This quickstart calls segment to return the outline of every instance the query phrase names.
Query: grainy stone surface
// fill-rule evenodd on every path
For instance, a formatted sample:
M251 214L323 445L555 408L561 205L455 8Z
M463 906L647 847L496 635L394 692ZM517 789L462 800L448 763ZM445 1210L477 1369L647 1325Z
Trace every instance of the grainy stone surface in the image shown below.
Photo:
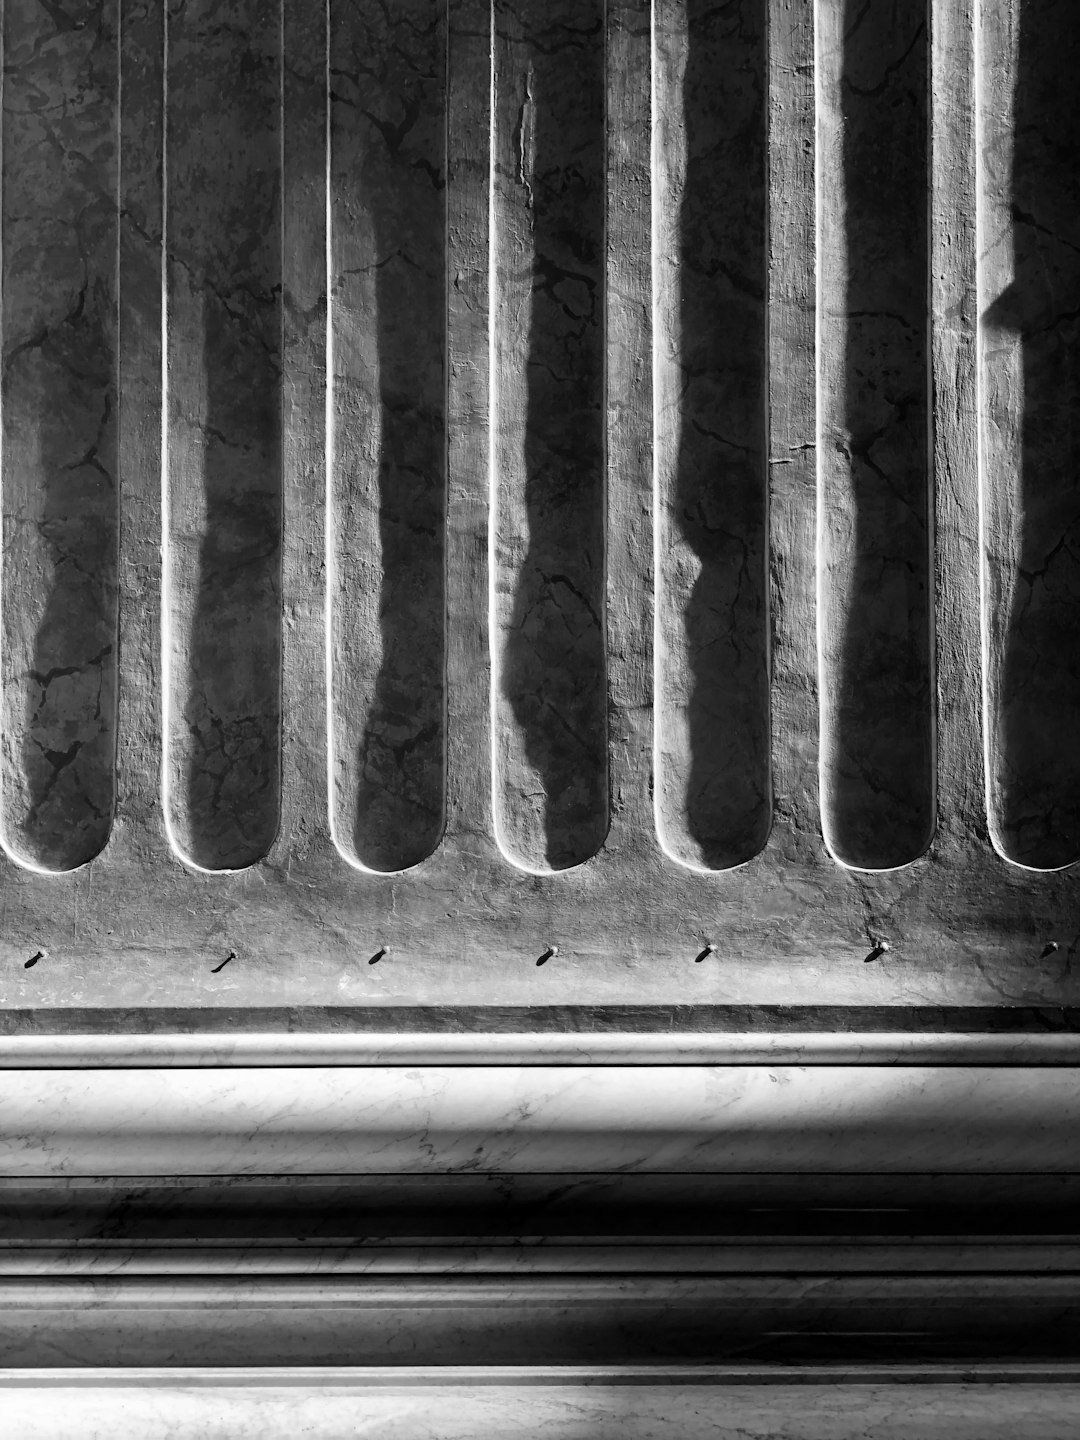
M167 501L168 593L164 596L171 726L168 741L169 816L179 847L189 859L209 870L239 868L260 859L274 838L278 825L281 603L280 572L282 493L280 22L255 0L181 0L167 9L165 196L167 272Z
M66 1413L79 1413L83 1440L141 1440L150 1432L164 1440L290 1440L301 1434L316 1440L343 1440L366 1428L389 1440L470 1440L478 1434L496 1434L511 1440L651 1440L674 1432L685 1440L862 1440L868 1433L881 1440L993 1440L1071 1440L1080 1389L1075 1383L1053 1387L1035 1383L933 1383L917 1388L880 1377L872 1382L846 1375L830 1385L787 1383L777 1388L756 1384L604 1383L577 1377L510 1378L495 1386L458 1381L380 1384L331 1372L318 1384L307 1375L283 1385L268 1378L221 1377L216 1385L184 1384L159 1372L137 1388L116 1375L108 1385L71 1374L61 1388L41 1382L8 1387L1 1394L10 1421L27 1440L68 1440Z
M1005 0L993 5L983 2L985 226L984 344L987 512L990 727L994 821L1000 846L1011 859L1040 869L1069 864L1080 858L1080 678L1080 410L1080 99L1075 78L1080 57L1080 18L1074 6L1054 0Z
M715 870L743 862L762 850L770 825L766 443L767 119L765 10L758 0L723 6L680 0L657 7L656 89L657 329L657 411L665 442L660 447L658 604L660 613L658 818L665 842L679 859Z
M4 838L21 858L51 870L66 871L92 860L108 839L112 819L116 679L117 477L117 317L118 109L117 4L97 0L50 7L20 0L4 6L3 175L3 683Z
M3 758L0 794L0 1346L8 1366L166 1366L307 1365L486 1365L488 1391L441 1388L450 1418L406 1394L335 1409L326 1387L255 1419L321 1433L660 1433L1053 1433L1066 1410L980 1392L889 1391L863 1367L857 1412L824 1384L763 1408L734 1386L725 1400L499 1394L490 1367L672 1371L843 1382L852 1352L922 1385L978 1374L1076 1381L1080 905L1073 872L1038 870L1076 857L1072 410L1075 303L1072 12L1041 0L720 0L357 0L4 6ZM186 1392L172 1433L245 1432L244 1395L212 1415ZM116 1433L120 1405L84 1403L79 1422Z
M561 869L587 859L599 848L607 829L606 689L603 608L604 551L605 159L605 8L595 0L499 2L494 9L494 162L495 370L494 386L496 515L496 782L498 822L509 854L531 867Z
M619 1007L628 1027L690 1026L708 1005L761 1029L801 1005L820 1015L1001 1008L1003 1025L1074 1024L1080 908L1074 873L1025 870L993 846L1004 787L986 793L982 693L981 509L991 556L990 655L1011 623L993 588L1018 556L995 451L1021 392L1004 384L993 312L1012 250L1011 76L989 20L1043 13L986 6L978 52L967 0L936 5L929 39L910 7L883 7L857 67L843 38L849 7L824 7L816 75L812 6L788 0L760 9L658 6L632 0L600 10L499 7L459 0L441 23L434 10L331 5L330 201L327 205L326 12L287 0L284 30L241 6L132 10L122 33L118 456L120 649L113 833L98 858L58 876L3 858L0 996L13 1026L197 1024L200 1013L276 1027L375 1027L379 1015L447 1028L542 1014L547 1026L603 1025ZM852 633L914 636L915 600L854 598L818 566L818 523L848 576L891 527L917 593L917 564L873 473L817 466L817 412L845 417L856 355L859 433L877 423L873 385L913 384L927 346L933 410L883 436L903 495L925 494L930 468L914 460L924 422L933 452L934 688L920 717L903 644L885 682L913 704L905 724L855 703L843 733L868 747L907 781L892 786L870 849L843 850L849 862L897 862L884 874L837 863L835 838L868 833L837 773L832 712L819 785L819 681L842 696ZM713 680L710 719L686 741L689 618L679 607L707 571L670 500L683 435L697 436L693 473L707 521L741 534L707 572L734 585L733 556L760 548L766 609L741 590L734 686L768 677L768 734ZM844 302L835 334L815 304L856 242L876 317L929 281L918 344ZM937 825L927 853L904 865L897 838L926 809L915 724L935 724ZM864 145L929 224L929 266L916 244L894 247ZM381 757L424 733L414 771L371 759L362 796L360 754L390 666ZM711 407L736 414L747 453L727 470L698 431ZM50 583L8 567L4 626L30 625ZM327 211L330 223L336 460L327 495ZM867 529L833 532L816 498L840 479ZM975 193L982 195L984 350L979 387ZM695 345L707 377L677 384L672 342ZM767 402L767 494L752 479L760 399ZM19 364L8 376L4 419L20 430ZM5 779L4 833L17 835L21 791ZM97 821L71 799L63 845ZM739 336L750 364L728 363L717 330ZM398 686L419 666L427 684L410 710ZM1041 606L1064 636L1070 590ZM766 174L736 164L764 135ZM709 95L696 69L716 55L722 81ZM381 612L404 638L371 646ZM389 533L415 523L425 532L414 547ZM849 150L830 133L847 105ZM987 114L975 135L976 65ZM8 671L8 714L24 714ZM23 224L8 191L4 227ZM72 840L57 866L87 857ZM979 421L988 483L980 494Z
M892 0L869 8L860 0L827 0L819 9L818 53L820 98L819 359L822 685L822 805L826 836L834 853L847 864L880 869L909 862L925 850L934 828L934 751L930 662L929 519L930 515L928 245L928 26L925 0Z
M334 622L332 634L336 836L347 853L376 870L401 870L430 854L440 838L444 814L445 722L444 655L446 472L445 8L434 0L411 0L387 10L350 0L332 6L330 46L333 406Z

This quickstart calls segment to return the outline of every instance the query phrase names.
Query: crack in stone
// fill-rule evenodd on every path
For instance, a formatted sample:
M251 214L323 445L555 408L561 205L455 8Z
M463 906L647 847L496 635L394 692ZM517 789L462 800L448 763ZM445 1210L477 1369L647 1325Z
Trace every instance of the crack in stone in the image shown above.
M531 210L534 206L534 195L530 177L535 159L535 105L533 91L534 72L530 62L524 73L524 97L521 104L513 142L517 155L517 182L526 192L526 207Z

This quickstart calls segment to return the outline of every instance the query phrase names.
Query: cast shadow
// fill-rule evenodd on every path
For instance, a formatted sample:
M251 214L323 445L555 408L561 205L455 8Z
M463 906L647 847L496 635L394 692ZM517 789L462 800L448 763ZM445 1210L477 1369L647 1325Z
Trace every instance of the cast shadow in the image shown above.
M689 761L682 822L702 864L717 870L749 861L766 843L771 821L767 549L768 545L766 331L767 215L766 6L758 0L718 8L711 0L686 0L687 60L683 81L687 154L684 190L679 210L679 344L682 398L672 510L681 537L696 559L697 575L684 604L683 651L691 680L687 714Z
M916 859L928 846L934 825L934 729L931 681L929 360L928 276L929 104L926 0L894 0L892 30L873 22L881 15L863 0L845 0L842 163L846 196L844 227L847 261L844 369L845 462L850 466L854 530L847 547L851 558L833 715L836 759L829 780L832 839L841 860L861 868L890 868Z
M441 46L433 43L428 56L410 31L407 69L395 95L386 78L374 105L384 108L385 118L371 123L357 180L370 230L375 269L376 348L380 443L378 459L379 613L381 657L357 750L357 787L353 839L357 858L378 871L398 871L421 862L438 846L444 823L445 745L446 306L445 269L445 172L443 159ZM431 5L431 33L440 34L440 7Z
M188 858L208 869L240 869L265 856L277 833L280 799L282 451L280 103L276 78L263 55L242 50L229 55L230 103L190 127L183 158L186 249L190 287L201 317L203 412L199 442L202 519L193 569L183 705L186 812L183 830ZM214 174L213 184L196 185L199 174Z
M608 782L604 605L605 430L604 394L605 77L602 22L571 31L553 21L550 36L538 28L530 37L532 97L521 187L532 215L533 247L524 449L526 544L502 657L501 682L530 764L543 791L543 854L556 871L580 863L600 849L607 831Z
M1011 189L1015 280L983 316L988 326L1016 333L1022 349L1023 389L1019 473L1010 479L1016 499L1019 548L1014 577L1006 578L1008 612L996 677L996 713L991 717L1001 841L1011 860L1047 870L1075 861L1080 853L1080 221L1080 85L1080 10L1068 0L1025 0L1020 8Z
M86 863L102 850L110 833L114 798L116 606L115 341L100 311L108 296L83 294L68 321L53 327L39 358L40 507L34 522L47 560L37 580L47 596L34 633L31 666L23 684L24 712L20 743L22 790L27 806L17 826L21 850L49 870L66 871Z

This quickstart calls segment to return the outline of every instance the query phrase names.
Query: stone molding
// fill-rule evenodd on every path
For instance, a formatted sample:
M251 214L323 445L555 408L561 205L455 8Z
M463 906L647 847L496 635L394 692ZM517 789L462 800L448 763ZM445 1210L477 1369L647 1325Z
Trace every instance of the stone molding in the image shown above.
M492 1033L417 1032L282 1033L24 1034L0 1036L0 1070L240 1067L310 1067L460 1066L471 1067L571 1066L804 1066L1080 1067L1080 1033L909 1031L828 1032L791 1030L783 1033L686 1031L676 1033L531 1031Z
M1019 317L1040 257L1027 236L1013 284L1009 83L1029 29L1017 4L948 0L844 30L842 5L774 0L729 13L670 0L404 0L392 7L233 0L225 30L213 4L139 8L104 0L68 29L42 6L5 11L4 488L0 999L20 1010L311 1007L683 1004L1071 1005L1080 992L1070 964L1078 926L1072 831L1080 803L1067 735L1073 684L1066 664L1076 579L1059 496L1032 497L1032 545L1054 555L1054 602L1009 618L1016 575L1044 573L1009 519L1008 477L1066 491L1056 452L1025 467ZM1071 173L1055 139L1016 178L1054 202ZM1036 368L1062 427L1076 410L1044 356ZM889 178L860 189L870 158ZM895 379L904 403L874 410ZM1071 277L1074 249L1052 255Z
M343 1403L410 1437L469 1428L624 1434L629 1404L540 1396L551 1379L682 1377L653 1419L694 1435L705 1363L737 1416L740 1362L787 1382L792 1436L813 1409L794 1381L827 1377L844 1405L838 1355L879 1367L856 1378L876 1433L887 1437L900 1379L956 1384L938 1403L953 1440L1001 1379L1016 1383L1002 1413L1030 1416L1033 1363L1054 1405L1073 1392L1080 1294L1080 972L1077 550L1071 539L1079 284L1073 6L1046 24L1021 0L853 7L832 0L694 6L682 0L392 0L95 4L3 7L0 683L0 1364L53 1373L86 1416L120 1365L163 1394L148 1365L206 1377L245 1363L308 1384L295 1366L349 1367ZM380 1413L370 1391L421 1358L459 1385ZM325 1385L293 1424L340 1425ZM506 1382L476 1397L481 1362Z
M1080 1264L1080 1070L1062 1048L1058 1064L974 1063L988 1037L956 1037L940 1064L919 1036L849 1036L848 1064L837 1064L838 1037L825 1037L827 1063L800 1063L793 1037L761 1036L732 1064L742 1037L709 1037L713 1064L699 1050L679 1063L595 1063L602 1051L625 1061L625 1037L577 1037L582 1051L570 1062L549 1036L527 1057L521 1036L508 1037L498 1064L453 1063L445 1037L368 1037L367 1064L337 1064L309 1063L334 1037L297 1038L304 1064L280 1064L291 1043L283 1037L246 1037L264 1063L221 1065L218 1037L160 1037L138 1057L130 1039L105 1063L57 1068L63 1044L37 1038L39 1067L0 1071L4 1237L0 1252L0 1340L8 1367L100 1366L490 1365L761 1366L914 1365L928 1384L939 1367L1041 1365L1059 1375L1072 1357Z
M0 1109L0 1155L7 1176L128 1175L450 1174L461 1171L524 1173L888 1173L927 1172L1063 1174L1080 1171L1080 1068L917 1063L908 1055L903 1064L803 1065L784 1062L729 1065L443 1065L405 1061L398 1065L72 1069L6 1070Z
M0 1392L6 1419L22 1440L70 1440L77 1414L79 1440L271 1440L346 1440L361 1432L395 1440L472 1440L483 1434L512 1440L644 1440L662 1433L690 1440L759 1433L788 1440L905 1440L913 1434L935 1440L1072 1440L1080 1388L1075 1372L1031 1369L1007 1372L973 1369L962 1375L911 1370L890 1375L858 1366L820 1372L815 1380L777 1368L768 1375L733 1366L729 1372L689 1371L520 1367L494 1373L477 1368L358 1370L105 1371L94 1375L68 1369L48 1376L0 1370Z

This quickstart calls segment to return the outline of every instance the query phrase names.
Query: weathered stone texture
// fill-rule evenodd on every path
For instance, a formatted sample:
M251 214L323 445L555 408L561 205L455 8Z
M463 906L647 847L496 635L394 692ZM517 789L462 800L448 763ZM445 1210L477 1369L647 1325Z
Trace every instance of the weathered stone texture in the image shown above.
M765 7L757 0L724 6L678 0L657 7L655 194L657 225L657 458L660 542L657 586L660 621L657 694L659 699L658 818L665 843L681 860L715 870L743 862L760 852L771 824L766 445L767 128Z
M239 868L260 859L278 827L280 676L280 566L282 499L281 248L281 32L279 19L256 0L185 0L167 9L165 187L167 277L166 488L167 594L168 814L179 848L192 862L209 869Z
M1074 860L1078 649L1071 531L1074 315L1072 17L1064 7L955 0L863 6L798 0L437 3L184 3L113 10L37 10L18 2L5 9L4 731L1 992L14 1027L124 1006L129 1027L209 1009L225 1024L358 1026L379 1005L442 1026L538 1013L560 1026L629 1006L641 1024L761 1014L760 1007L1005 1007L1011 1025L1080 1000L1078 903Z
M444 815L445 659L446 365L446 41L444 7L435 0L414 0L385 9L348 0L331 9L330 63L332 418L333 689L334 807L338 843L361 863L378 870L401 870L425 858L439 842Z
M819 317L822 694L822 810L829 847L846 864L881 869L909 862L925 850L934 829L934 748L931 686L929 368L928 334L929 34L925 0L895 0L869 7L859 0L828 0L819 7L820 189Z
M985 412L984 448L988 567L987 604L992 816L998 842L1010 859L1039 869L1070 864L1080 857L1080 493L1080 99L1076 81L1080 50L1080 12L1063 0L1030 0L991 4L984 0L982 12L984 218L983 349Z
M3 631L3 831L19 858L50 870L67 870L90 861L108 839L112 819L116 676L117 478L117 317L118 107L117 4L90 0L54 8L21 0L4 6L3 173Z
M494 11L493 245L495 335L493 401L495 486L496 810L503 841L513 858L531 867L559 869L586 860L599 848L607 829L604 621L604 416L605 12L598 0L499 2Z

